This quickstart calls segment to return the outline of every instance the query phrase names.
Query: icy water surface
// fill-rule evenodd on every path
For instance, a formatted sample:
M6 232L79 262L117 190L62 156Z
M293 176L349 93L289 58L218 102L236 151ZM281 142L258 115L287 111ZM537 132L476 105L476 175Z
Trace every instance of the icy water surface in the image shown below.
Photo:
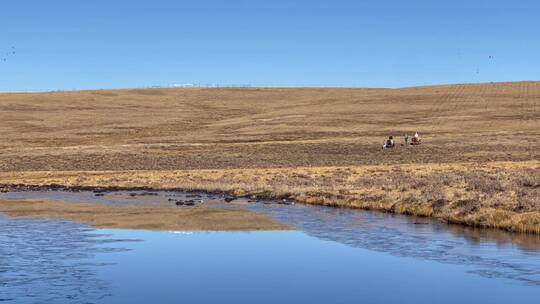
M245 208L272 216L277 221L289 224L298 230L291 232L258 232L178 233L117 230L94 230L67 221L13 220L0 216L0 301L11 303L304 303L537 303L540 296L540 239L536 236L513 234L495 230L482 230L444 224L424 219L352 210L236 200L226 205L219 196L201 195L199 199L210 206ZM0 198L36 198L77 202L88 201L111 204L150 205L175 207L174 198L186 199L187 194L170 192L146 195L141 192L115 192L97 196L91 192L74 193L51 191L4 193Z
M90 229L80 225L65 221L31 220L12 220L0 215L0 302L7 301L15 303L95 303L111 294L108 292L109 282L105 277L98 276L96 272L97 268L112 265L98 258L100 254L119 252L124 252L129 249L121 245L125 242L136 242L136 240L125 240L114 238L114 236Z

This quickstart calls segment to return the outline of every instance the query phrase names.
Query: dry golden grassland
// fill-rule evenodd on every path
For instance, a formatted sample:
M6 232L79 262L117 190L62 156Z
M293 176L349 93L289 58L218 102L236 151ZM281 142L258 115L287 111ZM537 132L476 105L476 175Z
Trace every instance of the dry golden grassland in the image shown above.
M161 170L196 169L366 165L416 163L446 163L472 161L508 161L540 159L540 82L519 83L478 84L396 89L168 89L0 94L0 171L95 170ZM393 151L381 152L381 144L388 135L396 136L399 145L404 134L412 134L419 131L426 144L411 149L399 146Z
M515 83L474 84L396 89L163 89L11 94L0 94L0 183L41 185L58 184L73 186L172 188L176 189L218 191L272 198L290 197L304 203L371 209L436 217L451 222L540 234L540 167L540 82ZM402 136L416 131L424 138L421 146L402 146ZM398 145L394 150L381 151L381 144L388 135L396 136Z

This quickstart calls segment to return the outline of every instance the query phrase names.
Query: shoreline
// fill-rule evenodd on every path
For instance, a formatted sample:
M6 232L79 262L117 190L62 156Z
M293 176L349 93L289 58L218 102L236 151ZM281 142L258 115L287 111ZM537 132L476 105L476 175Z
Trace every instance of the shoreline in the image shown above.
M26 172L0 173L0 188L26 190L48 189L53 190L102 190L106 191L123 190L202 192L265 200L288 199L299 203L332 207L359 209L435 218L448 223L483 228L494 228L514 232L540 234L540 211L537 203L540 186L540 161L475 164L443 164L346 167L246 169L163 171Z

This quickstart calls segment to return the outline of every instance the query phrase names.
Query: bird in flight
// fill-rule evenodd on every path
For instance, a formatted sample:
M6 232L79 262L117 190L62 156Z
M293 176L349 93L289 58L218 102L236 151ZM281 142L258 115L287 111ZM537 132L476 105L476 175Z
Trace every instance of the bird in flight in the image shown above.
M7 51L0 53L2 56L0 57L0 61L5 62L7 62L8 58L14 56L16 54L15 47L16 46L12 46L10 50L11 51Z

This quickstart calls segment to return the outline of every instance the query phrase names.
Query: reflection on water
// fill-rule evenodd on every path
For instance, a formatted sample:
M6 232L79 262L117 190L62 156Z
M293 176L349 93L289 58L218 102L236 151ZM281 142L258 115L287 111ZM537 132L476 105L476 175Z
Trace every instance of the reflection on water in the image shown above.
M511 279L530 284L540 285L540 237L522 234L513 234L502 231L476 229L454 225L448 225L429 219L361 211L313 206L283 206L259 204L249 206L251 210L271 215L277 221L288 224L310 235L321 239L339 242L351 246L389 253L398 256L429 260L445 263L474 266L473 272L488 277Z
M290 277L308 281L298 290L289 289L290 296L310 290L316 276L325 281L325 275L333 279L324 288L334 289L353 296L345 287L360 288L347 280L373 280L372 284L359 291L370 292L369 288L389 288L388 278L378 273L390 273L394 280L408 282L407 288L418 288L413 283L430 285L429 276L441 271L452 273L451 282L470 282L492 286L513 292L518 288L512 285L537 289L540 284L540 236L509 233L497 230L479 229L447 224L428 219L353 210L300 205L282 205L274 203L249 203L245 200L238 200L226 205L220 196L202 195L203 203L215 207L245 208L271 216L277 221L288 224L305 233L245 234L188 234L186 238L176 238L164 233L125 232L119 233L108 231L112 236L67 221L11 220L0 217L0 301L14 300L18 303L114 303L123 292L127 302L145 302L137 298L137 292L128 296L140 282L124 283L137 280L126 276L132 268L145 272L143 277L155 272L159 273L155 284L180 284L177 288L193 290L216 287L210 277L218 276L223 263L231 263L227 269L234 277L223 277L222 285L227 280L240 281L253 291L260 287L255 281L263 279L284 289L284 281L297 287L300 282L286 279ZM176 207L172 199L185 199L189 194L173 192L164 192L148 195L143 191L106 193L101 197L89 192L36 191L0 194L0 198L28 198L77 202L93 202L121 205L144 205ZM327 257L313 256L331 254L324 276L307 270ZM411 275L426 273L425 282L410 282L401 271L402 265L408 265ZM370 262L379 267L369 274L360 274L371 266ZM321 290L320 298L314 297L314 303L322 303L325 295ZM134 238L142 238L144 242L125 242ZM261 278L265 271L275 277ZM235 276L238 271L247 277L241 279ZM101 253L116 257L109 259L101 257ZM190 277L180 277L179 268ZM450 287L443 287L442 292L451 293ZM269 265L259 272L260 263ZM235 298L222 297L210 302ZM300 258L312 255L312 261ZM470 277L486 280L489 284ZM156 264L146 265L152 259ZM350 265L346 261L363 265ZM500 295L495 300L504 301ZM188 300L198 302L196 297ZM394 264L391 269L386 263ZM149 288L148 293L156 292ZM392 258L380 258L387 255Z
M338 242L321 240L301 232L267 232L245 233L234 232L177 234L134 231L106 232L121 238L137 237L143 239L144 243L128 244L133 250L127 253L106 255L104 261L116 263L114 267L101 270L111 283L113 295L100 303L233 303L237 304L268 303L308 303L312 304L343 303L398 303L402 304L463 303L505 303L536 304L540 290L537 286L509 282L501 279L491 279L465 273L474 267L400 257L345 245Z
M511 233L495 229L489 229L475 228L458 225L447 225L447 230L455 236L464 238L472 245L481 245L485 243L492 243L497 247L502 249L514 246L523 251L524 254L530 253L532 255L540 253L540 235L536 235L517 233Z
M244 199L236 200L229 204L224 203L223 196L203 193L197 193L198 197L204 201L204 205L217 208L232 207L246 207L254 211L267 213L288 224L296 225L299 230L314 226L307 223L315 221L315 226L324 224L324 229L328 229L330 235L340 232L346 232L348 229L336 229L347 227L356 229L373 225L382 232L378 226L383 225L385 229L393 227L407 228L407 231L414 232L436 234L451 234L461 240L466 240L472 245L493 244L501 248L516 248L532 254L540 251L540 235L513 233L495 229L487 229L475 228L459 225L448 225L432 219L347 209L300 205L282 205L269 202L251 203ZM30 199L75 202L85 202L100 203L121 206L148 206L178 208L171 200L180 199L191 199L193 194L180 192L168 191L151 192L145 191L122 191L106 192L101 197L90 191L60 191L40 190L32 191L0 193L0 199Z
M6 301L18 303L90 303L110 295L107 282L95 274L94 268L106 265L93 260L96 254L124 251L116 244L127 240L113 239L106 235L100 234L83 226L65 221L29 220L10 220L0 215L0 301Z

